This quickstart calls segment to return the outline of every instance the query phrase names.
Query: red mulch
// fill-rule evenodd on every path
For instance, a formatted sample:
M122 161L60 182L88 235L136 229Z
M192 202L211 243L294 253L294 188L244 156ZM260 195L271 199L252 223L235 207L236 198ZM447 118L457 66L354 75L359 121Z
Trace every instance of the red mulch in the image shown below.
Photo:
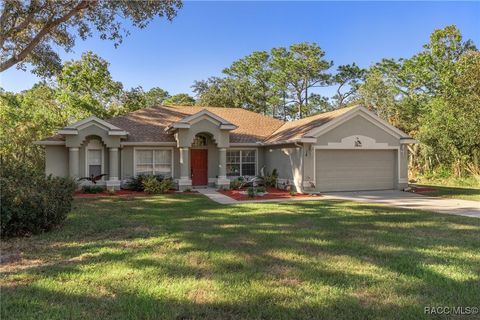
M74 198L89 198L110 197L132 197L151 196L150 194L146 194L146 193L142 191L122 190L118 190L114 192L116 193L110 193L106 192L106 191L94 194L83 193L82 191L78 191L74 193ZM171 190L166 194L175 194L176 192L175 190ZM192 191L193 192L182 192L182 194L192 194L197 193Z
M437 190L437 189L426 187L412 187L410 191L410 192L415 193L423 193L436 192Z
M306 198L311 198L318 197L318 195L306 194L300 193L296 193L292 195L287 191L274 188L266 188L267 193L262 196L256 196L252 198L245 194L240 193L248 189L234 190L219 190L219 192L238 201L253 200L259 200L280 199L297 198L301 197Z

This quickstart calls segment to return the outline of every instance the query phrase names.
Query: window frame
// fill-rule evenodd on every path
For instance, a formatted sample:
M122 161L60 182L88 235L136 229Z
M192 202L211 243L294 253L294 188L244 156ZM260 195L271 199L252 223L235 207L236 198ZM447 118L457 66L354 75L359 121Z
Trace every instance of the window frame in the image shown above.
M228 179L229 178L234 179L236 178L245 176L243 173L243 167L242 169L243 159L243 151L255 151L255 162L254 160L255 168L255 174L252 176L257 176L258 174L258 148L227 148L227 153L230 151L239 151L240 153L240 159L239 163L240 173L238 176L228 175L228 171L226 174ZM227 167L228 166L229 162L226 162ZM249 163L251 162L246 162Z
M93 139L91 140L90 140L85 148L85 175L86 177L90 177L89 170L89 151L92 150L100 150L101 152L101 167L100 171L102 175L104 173L105 165L105 147L103 146L101 141L97 139ZM100 180L100 181L104 181L105 176L103 176Z
M134 147L133 154L134 161L133 162L133 172L135 177L137 177L138 173L137 172L137 150L152 151L152 164L154 167L155 163L155 150L167 150L171 152L171 162L170 160L171 169L170 176L173 180L174 176L174 148L172 147Z

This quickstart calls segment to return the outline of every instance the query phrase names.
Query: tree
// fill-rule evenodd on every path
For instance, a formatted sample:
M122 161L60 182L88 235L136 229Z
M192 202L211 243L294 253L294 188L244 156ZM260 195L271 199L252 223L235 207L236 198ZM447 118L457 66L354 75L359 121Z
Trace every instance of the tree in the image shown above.
M193 92L195 92L197 99L197 104L204 106L221 107L241 107L243 103L242 102L240 96L236 91L237 89L232 80L227 78L211 77L206 80L199 81L195 81L192 86Z
M181 93L172 96L164 101L164 105L168 105L187 106L191 106L195 104L195 99L189 95L185 93Z
M4 0L0 15L0 46L2 53L0 59L0 72L5 71L15 65L23 70L28 62L34 67L33 72L43 76L51 76L61 70L61 61L59 56L56 52L55 47L59 47L69 52L75 44L75 39L79 37L84 40L92 36L94 30L98 33L101 39L113 40L115 47L122 42L124 36L129 34L122 25L128 20L135 27L144 28L157 16L172 20L176 15L177 11L182 5L181 0L141 1L122 0L110 1L86 0L65 0L61 1L47 0L30 0L29 2L20 0Z
M297 110L297 118L301 118L305 115L309 115L315 111L315 105L309 102L309 90L315 87L327 86L331 75L325 72L334 64L323 59L325 52L315 43L299 43L290 46L285 56L286 60L286 70L285 70L287 86L290 92Z
M332 78L332 83L338 86L336 92L333 98L336 107L340 108L345 106L354 99L359 87L362 80L364 79L366 71L360 68L354 63L353 64L341 65L337 68L337 72Z
M145 99L146 99L145 103L145 107L155 106L160 105L162 105L164 101L168 98L170 98L170 94L165 90L158 87L154 87L149 90L149 91L145 92Z
M87 52L82 55L80 60L73 60L65 63L57 80L58 84L58 98L67 110L72 121L77 120L93 115L104 118L123 113L123 108L121 105L121 97L123 90L123 86L120 82L114 81L108 69L109 63L97 55L91 52Z
M42 168L44 163L43 147L34 145L33 141L42 139L55 133L60 128L66 125L68 117L67 112L57 103L55 91L47 83L43 82L33 86L31 89L17 94L2 91L0 94L0 120L2 124L0 127L0 157L13 159L17 162L21 162L28 166L32 166L36 168Z
M266 115L272 113L270 104L272 93L272 81L271 83L272 72L270 68L270 57L268 53L264 51L256 51L249 55L236 61L229 67L224 69L223 73L227 75L230 79L230 84L236 87L235 92L240 95L240 98L243 102L242 107L249 110L262 113Z

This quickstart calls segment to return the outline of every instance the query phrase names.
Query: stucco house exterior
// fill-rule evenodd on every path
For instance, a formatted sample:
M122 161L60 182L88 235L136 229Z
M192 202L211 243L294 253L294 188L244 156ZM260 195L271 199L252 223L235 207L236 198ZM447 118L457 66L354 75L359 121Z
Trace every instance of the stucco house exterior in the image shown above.
M108 173L99 183L111 189L117 189L131 177L140 174L159 174L172 177L180 191L199 186L229 187L230 179L240 176L257 176L263 167L266 173L277 168L280 185L291 184L298 192L313 192L394 189L401 189L407 186L408 180L407 172L408 152L407 145L416 142L411 137L386 122L362 106L348 107L290 122L286 122L239 108L187 107L159 106L140 110L107 120L91 117L60 129L56 135L36 142L46 148L46 175L78 177Z

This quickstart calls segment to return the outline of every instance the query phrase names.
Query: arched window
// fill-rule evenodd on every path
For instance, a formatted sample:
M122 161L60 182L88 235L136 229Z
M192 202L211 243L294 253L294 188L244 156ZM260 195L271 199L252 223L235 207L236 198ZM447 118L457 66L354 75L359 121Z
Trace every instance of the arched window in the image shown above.
M199 147L206 146L207 144L207 140L206 136L202 135L196 135L192 143L192 147Z

